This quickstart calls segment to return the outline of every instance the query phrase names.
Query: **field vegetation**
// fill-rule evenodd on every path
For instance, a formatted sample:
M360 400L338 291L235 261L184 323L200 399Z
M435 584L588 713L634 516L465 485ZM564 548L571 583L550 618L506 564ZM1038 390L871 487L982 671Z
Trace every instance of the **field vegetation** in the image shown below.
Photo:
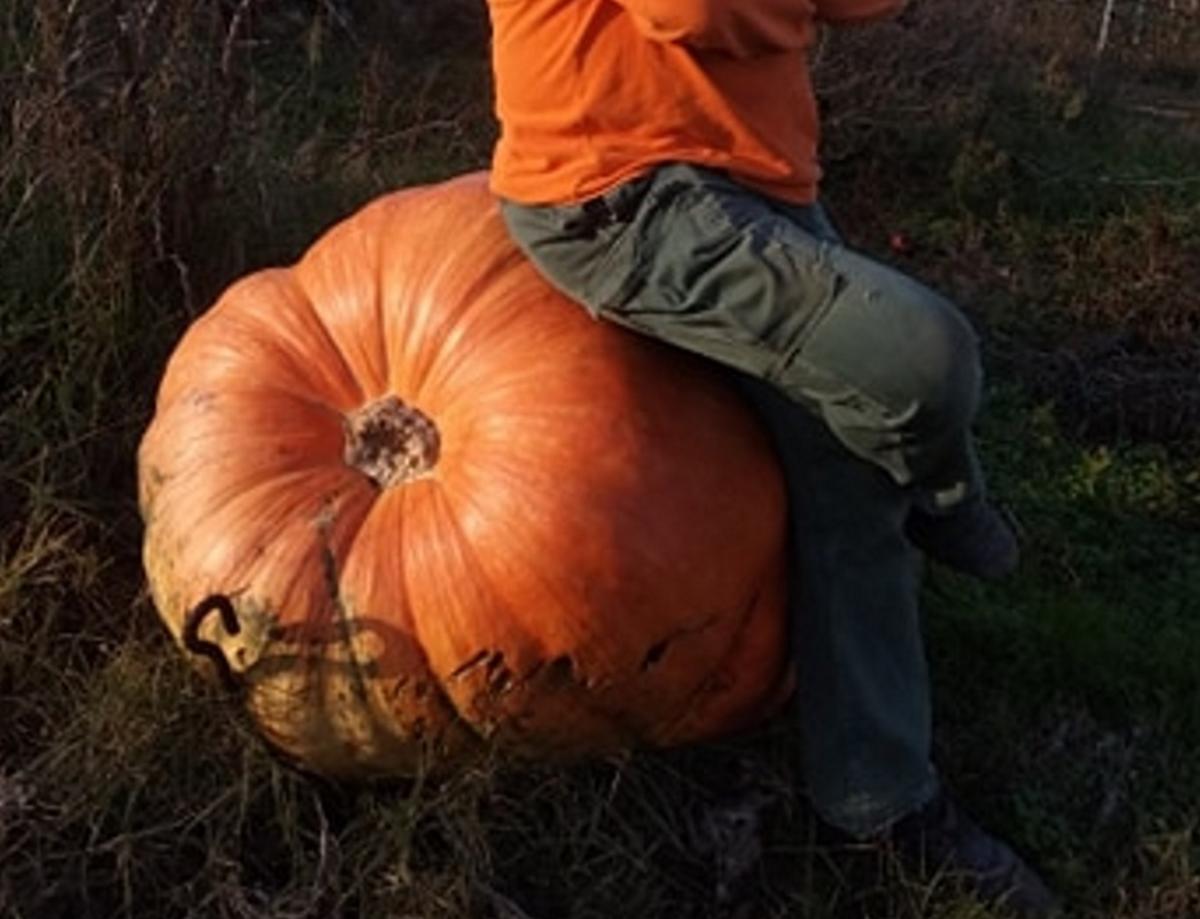
M0 14L0 739L0 916L21 919L109 917L624 919L834 917L981 919L992 914L957 892L952 878L917 883L881 851L824 844L797 788L798 756L785 714L751 734L696 748L564 766L494 762L455 774L369 786L333 786L298 775L269 756L229 698L187 670L144 593L133 459L166 357L184 328L237 276L293 259L329 224L383 191L486 167L493 136L483 3L303 0L8 0ZM937 757L970 810L1029 855L1082 918L1193 919L1200 915L1200 268L1200 17L1193 3L919 0L900 22L824 38L815 56L828 122L828 201L852 243L931 281L961 302L982 334L990 376L980 435L996 494L1020 522L1026 557L1018 578L989 588L932 570L925 598L937 704Z

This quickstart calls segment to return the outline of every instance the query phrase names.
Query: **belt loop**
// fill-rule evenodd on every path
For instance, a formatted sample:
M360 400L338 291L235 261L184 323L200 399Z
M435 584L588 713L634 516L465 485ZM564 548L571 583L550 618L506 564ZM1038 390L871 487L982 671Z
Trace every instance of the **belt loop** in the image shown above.
M600 229L613 222L614 216L605 196L601 195L582 202L581 211L588 219L590 228Z

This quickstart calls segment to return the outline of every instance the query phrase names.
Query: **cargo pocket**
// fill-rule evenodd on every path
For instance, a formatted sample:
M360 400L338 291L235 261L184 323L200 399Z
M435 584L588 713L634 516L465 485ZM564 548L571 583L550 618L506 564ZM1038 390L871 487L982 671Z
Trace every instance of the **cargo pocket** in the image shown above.
M602 310L605 318L761 378L767 377L828 306L838 290L837 277L825 252L829 245L804 232L759 197L716 174L702 174L698 182L679 174L655 187L633 230L636 287L626 291L623 300Z

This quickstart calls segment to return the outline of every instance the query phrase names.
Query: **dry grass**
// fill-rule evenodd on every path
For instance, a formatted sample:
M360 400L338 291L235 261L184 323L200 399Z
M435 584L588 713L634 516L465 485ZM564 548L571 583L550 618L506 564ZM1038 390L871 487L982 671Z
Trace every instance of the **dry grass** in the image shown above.
M78 296L97 301L126 297L147 287L194 300L190 269L180 252L193 242L201 202L214 191L217 165L225 158L234 122L249 89L244 31L246 15L225 16L220 5L181 0L154 4L117 4L86 2L66 4L47 1L14 5L8 14L8 31L20 83L6 93L11 129L0 185L6 200L17 201L0 241L9 242L52 201L55 205L61 249L52 255L71 263L67 282Z
M1196 154L1200 115L1193 102L1200 85L1200 16L1147 4L1139 28L1132 3L1116 5L1105 54L1096 55L1095 40L1104 4L1057 2L1033 4L959 4L956 11L971 28L947 28L944 4L918 4L906 21L883 32L840 35L823 50L819 81L829 97L833 158L829 185L834 206L856 243L920 268L988 326L997 368L1024 381L1038 399L1054 400L1068 429L1089 439L1170 441L1184 455L1200 440L1200 406L1193 381L1200 372L1200 291L1186 280L1200 271L1200 181ZM898 235L906 241L903 253L888 245Z

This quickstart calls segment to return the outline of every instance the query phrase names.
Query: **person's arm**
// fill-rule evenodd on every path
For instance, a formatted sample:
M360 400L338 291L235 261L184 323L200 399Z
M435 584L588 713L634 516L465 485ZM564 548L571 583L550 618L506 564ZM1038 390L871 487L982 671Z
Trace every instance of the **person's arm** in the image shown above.
M805 47L811 42L814 0L614 0L630 14L640 32L655 41L687 44L691 47L722 51L741 58ZM841 6L862 5L842 0Z
M906 0L815 0L817 19L831 25L866 23L898 14L906 6Z

